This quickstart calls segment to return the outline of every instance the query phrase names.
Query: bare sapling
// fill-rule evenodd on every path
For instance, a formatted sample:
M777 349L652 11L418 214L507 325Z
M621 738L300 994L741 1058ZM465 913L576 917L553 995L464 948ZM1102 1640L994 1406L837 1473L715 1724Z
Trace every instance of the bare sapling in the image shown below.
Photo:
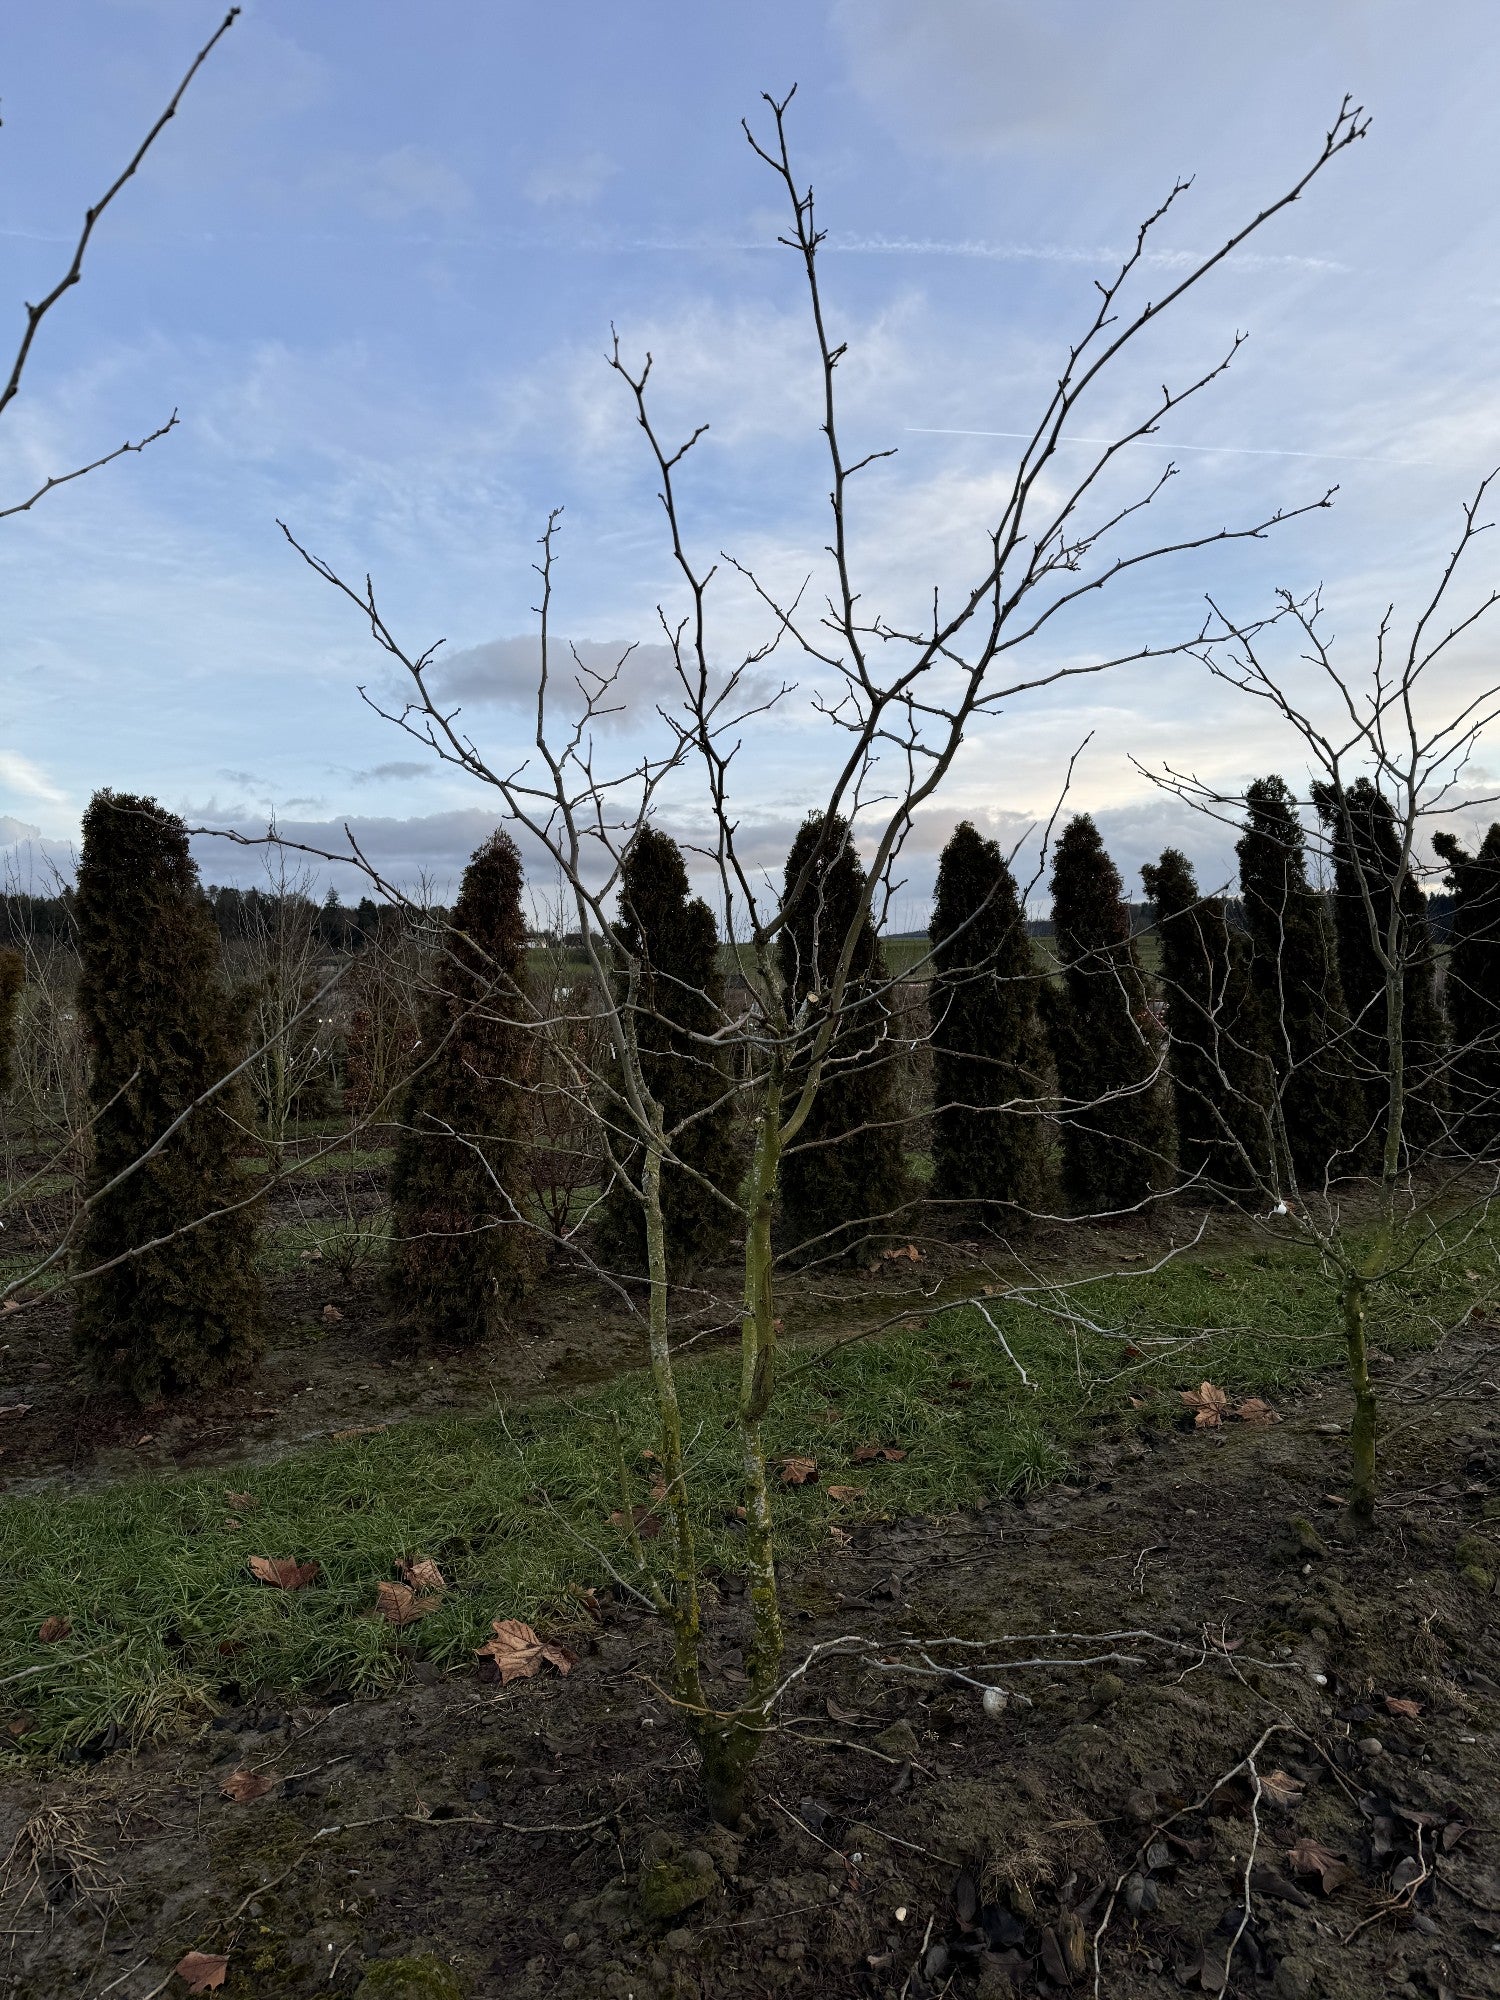
M1423 1276L1486 1230L1500 1182L1494 1116L1500 1110L1500 1025L1489 1005L1466 1005L1463 981L1450 981L1446 1019L1439 993L1441 948L1428 913L1425 886L1462 854L1449 822L1482 814L1496 802L1473 791L1464 777L1485 731L1500 717L1500 683L1463 665L1459 645L1500 598L1493 588L1463 610L1448 609L1459 568L1489 524L1481 519L1492 480L1486 479L1463 509L1463 527L1437 582L1403 636L1389 608L1374 635L1372 661L1365 671L1346 667L1325 635L1325 615L1318 597L1282 595L1279 617L1253 632L1225 621L1230 637L1199 656L1217 679L1265 704L1288 728L1310 770L1310 826L1294 816L1290 794L1270 780L1237 799L1185 773L1169 771L1155 781L1214 818L1249 812L1241 858L1256 844L1284 851L1279 928L1270 923L1270 943L1284 954L1282 970L1264 963L1257 982L1265 1009L1257 1028L1225 1021L1198 1093L1218 1147L1233 1162L1226 1194L1258 1208L1270 1228L1309 1243L1335 1291L1353 1401L1348 1506L1354 1519L1368 1523L1377 1501L1378 1388L1372 1371L1372 1314L1402 1311ZM1332 921L1306 901L1305 847L1323 864ZM1276 917L1263 868L1246 887L1252 929ZM1319 961L1330 937L1336 946L1337 980L1319 992ZM1482 890L1472 909L1479 937L1490 923ZM1298 649L1295 661L1278 660L1274 644L1284 633ZM1269 1144L1250 1143L1258 1119L1271 1121ZM1268 1095L1245 1080L1259 1057Z
M574 1106L594 1118L605 1181L639 1205L641 1271L615 1270L575 1227L568 1244L638 1319L656 1405L662 1536L648 1548L634 1527L623 1479L617 1579L657 1609L672 1639L672 1696L698 1746L708 1804L728 1823L743 1813L753 1759L773 1721L785 1652L765 1425L778 1391L779 1275L787 1260L831 1257L901 1226L911 1196L891 1179L878 1199L892 1205L792 1241L781 1216L789 1173L815 1171L816 1151L854 1137L885 1147L907 1108L857 1110L833 1133L819 1129L819 1106L860 1070L879 1070L897 1054L889 980L872 951L914 819L937 798L963 743L1033 693L1164 656L1190 654L1223 633L1217 619L1115 650L1052 646L1074 608L1145 568L1257 538L1330 505L1332 492L1240 521L1146 535L1142 518L1177 474L1170 464L1124 500L1111 484L1140 440L1151 437L1231 366L1240 336L1180 385L1131 390L1122 362L1148 347L1159 323L1364 134L1364 116L1346 101L1303 172L1211 253L1178 268L1160 296L1143 297L1148 249L1187 191L1182 183L1146 218L1063 359L961 589L929 592L911 619L876 609L863 585L854 495L892 453L852 450L844 440L837 385L847 346L834 334L819 263L824 233L789 153L788 99L768 100L769 130L746 135L785 203L787 244L805 290L831 506L818 607L728 558L766 617L765 636L748 649L721 626L719 566L695 554L683 486L702 427L680 442L659 429L650 392L651 356L632 363L617 336L610 357L657 477L678 600L659 614L675 670L675 695L641 723L637 749L598 727L628 699L630 659L594 672L557 640L558 513L541 538L535 736L524 756L500 763L444 700L438 650L408 648L382 614L372 581L351 585L286 531L295 550L366 620L376 646L407 680L404 704L370 703L487 792L527 860L561 882L602 1050L572 1044ZM739 1323L739 1383L735 1414L747 1621L743 1683L713 1699L702 1666L703 1603L696 1524L711 1506L684 1432L676 1355L685 1311L701 1326L705 1311ZM644 825L676 826L732 956L737 998L695 988L692 1009L668 1008L618 899L633 843ZM791 715L826 734L828 779L784 882L768 883L742 832L744 773L768 714L781 727ZM665 1177L702 1175L689 1134L723 1099L749 1134L743 1180L714 1194L730 1208L737 1248L736 1291L720 1298L710 1273L676 1287ZM670 1115L652 1081L648 1050L667 1027L723 1078L723 1088ZM1135 415L1078 460L1071 437L1108 383L1135 397ZM795 656L807 690L768 680L779 655Z

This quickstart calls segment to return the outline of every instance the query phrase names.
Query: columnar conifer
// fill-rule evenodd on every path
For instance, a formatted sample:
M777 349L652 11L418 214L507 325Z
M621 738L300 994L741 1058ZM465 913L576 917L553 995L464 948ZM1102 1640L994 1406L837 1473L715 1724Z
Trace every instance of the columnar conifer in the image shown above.
M10 948L2 948L0 952L0 1096L8 1095L13 1079L15 1043L20 999L25 979L25 963L22 954Z
M671 1153L662 1175L661 1197L669 1276L677 1278L724 1257L734 1239L735 1213L714 1189L735 1198L740 1167L727 1068L708 1039L723 1022L724 983L715 918L705 901L690 897L686 866L676 842L647 824L636 833L624 857L620 897L619 942L641 965L633 1012L643 1080L660 1107ZM640 1172L641 1148L618 1141L627 1180L606 1200L601 1220L601 1250L617 1268L643 1273L647 1259L643 1212L630 1187Z
M1445 995L1453 1042L1451 1099L1459 1143L1468 1151L1493 1159L1500 1151L1500 822L1491 825L1476 855L1470 855L1450 833L1437 833L1432 844L1449 869L1445 882L1455 895Z
M956 829L941 854L930 934L934 952L929 990L933 1060L933 1192L941 1200L1032 1208L1042 1200L1047 1180L1047 1130L1038 1114L1003 1107L1040 1099L1046 1091L1047 1049L1037 1013L1038 973L1014 879L997 846L965 820Z
M782 1163L782 1216L791 1242L813 1257L856 1247L905 1201L907 1190L895 1064L890 1039L887 966L869 915L860 922L814 1107ZM789 1102L807 1073L806 1058L819 1022L826 1019L830 984L866 883L846 822L813 814L799 829L786 863L785 889L790 911L778 944L780 968L792 1006L804 1013L803 1059L791 1073Z
M1353 1077L1348 1018L1326 900L1308 880L1304 832L1292 793L1278 775L1253 782L1246 792L1247 820L1237 847L1243 921L1251 944L1251 981L1275 1078L1284 1142L1297 1184L1318 1187L1328 1175L1356 1171L1368 1153L1369 1125L1362 1092Z
M1089 815L1071 819L1057 845L1052 880L1055 943L1062 977L1043 994L1043 1014L1057 1067L1065 1192L1078 1212L1112 1211L1133 1207L1167 1184L1171 1168L1172 1132L1169 1099L1160 1075L1161 1035L1151 1015L1120 877Z
M529 1124L525 1077L532 1048L525 991L525 928L520 857L512 838L500 829L475 852L464 875L421 1017L420 1066L408 1087L392 1174L392 1241L386 1281L395 1310L412 1330L444 1342L476 1342L504 1329L524 1297L534 1266L533 1240L522 1214L523 1160Z
M1228 1199L1251 1193L1265 1180L1276 1154L1271 1139L1269 1068L1260 1046L1259 1015L1252 998L1245 940L1230 929L1223 899L1200 896L1191 864L1179 850L1167 848L1156 863L1143 866L1142 877L1155 914L1168 1033L1168 1060L1181 1176L1209 1198Z
M243 1027L221 975L219 935L192 860L185 826L150 798L97 793L85 814L75 907L80 961L79 1007L90 1050L91 1158L85 1189L90 1204L78 1254L82 1270L74 1326L76 1344L98 1378L148 1401L163 1393L214 1384L243 1368L258 1352L259 1293L254 1264L253 1186L240 1169L242 1134L224 1090L199 1103L243 1058ZM179 1116L197 1104L178 1129L145 1158Z
M1392 1070L1386 972L1381 953L1392 949L1401 974L1402 1134L1407 1148L1429 1147L1441 1133L1445 1094L1444 1026L1435 983L1436 956L1424 897L1409 867L1402 867L1401 839L1392 805L1368 778L1360 778L1340 795L1330 783L1314 783L1312 799L1327 830L1334 866L1334 922L1342 987L1352 1023L1351 1039L1357 1077L1365 1095L1366 1115L1378 1133L1387 1121Z

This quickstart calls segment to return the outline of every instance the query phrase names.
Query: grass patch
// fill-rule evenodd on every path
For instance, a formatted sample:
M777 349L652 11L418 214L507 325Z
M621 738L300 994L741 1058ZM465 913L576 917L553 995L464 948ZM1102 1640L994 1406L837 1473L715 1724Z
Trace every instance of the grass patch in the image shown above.
M585 1543L627 1560L607 1517L621 1502L612 1467L619 1435L635 1500L648 1499L655 1426L646 1381L635 1374L588 1393L460 1419L411 1421L385 1433L317 1447L260 1468L133 1481L96 1495L13 1500L0 1519L0 1721L21 1724L20 1753L84 1744L111 1723L138 1735L253 1694L374 1693L397 1683L416 1656L461 1666L497 1614L566 1622L570 1587L607 1584L606 1567ZM927 1326L820 1351L789 1350L767 1437L772 1454L814 1456L821 1483L781 1491L781 1549L790 1556L827 1543L829 1525L872 1516L942 1515L1053 1479L1099 1429L1179 1419L1176 1390L1208 1377L1231 1391L1273 1393L1340 1359L1331 1292L1303 1253L1261 1253L1209 1265L1185 1260L1149 1277L1100 1280L1070 1294L1072 1320L998 1301L994 1316L1032 1385L1025 1385L983 1316L971 1308L937 1311ZM705 1567L732 1570L741 1560L733 1405L737 1367L723 1357L683 1364L682 1399ZM378 1584L402 1557L435 1556L451 1584L440 1609L399 1631L371 1616ZM1475 1290L1457 1269L1429 1271L1376 1338L1414 1345L1466 1309ZM253 1582L245 1565L250 1554L317 1560L323 1572L312 1588L286 1593ZM854 1451L871 1442L906 1454L893 1462L856 1463ZM70 1620L67 1638L42 1645L37 1630L49 1615ZM864 1487L860 1502L830 1502L827 1484ZM228 1491L252 1495L254 1507L232 1509ZM1148 1388L1156 1392L1139 1413L1128 1400Z

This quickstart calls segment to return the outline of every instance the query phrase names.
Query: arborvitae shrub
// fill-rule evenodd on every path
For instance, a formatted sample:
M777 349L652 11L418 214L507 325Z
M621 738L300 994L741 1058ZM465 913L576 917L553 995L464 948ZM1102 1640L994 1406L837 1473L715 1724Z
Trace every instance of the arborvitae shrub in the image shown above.
M933 1060L933 1193L942 1201L1034 1208L1044 1199L1048 1178L1048 1129L1038 1113L1001 1108L1048 1094L1048 1051L1037 1014L1038 972L1015 882L997 846L966 821L958 826L941 854L930 934L933 948L929 998ZM996 1210L979 1209L979 1219L998 1219Z
M623 862L618 933L622 946L642 962L634 1013L643 1080L662 1109L664 1128L677 1161L664 1165L661 1194L668 1273L677 1279L725 1257L735 1236L735 1212L713 1190L736 1197L740 1167L726 1063L705 1039L723 1024L724 983L716 924L708 904L690 896L687 871L677 843L646 824L635 834ZM627 1179L605 1202L600 1223L600 1252L613 1267L639 1274L647 1269L643 1211L629 1184L638 1184L643 1150L616 1139ZM618 1125L629 1122L617 1109L610 1114Z
M1230 929L1223 900L1200 896L1191 864L1180 851L1170 848L1141 872L1154 911L1161 956L1160 976L1168 1028L1168 1058L1181 1177L1212 1200L1252 1195L1272 1172L1275 1154L1270 1113L1270 1068L1260 1046L1260 1019L1251 992L1246 941Z
M1439 832L1432 844L1449 869L1445 881L1455 895L1445 995L1452 1036L1451 1107L1458 1143L1467 1151L1492 1159L1500 1149L1500 823L1493 823L1476 854L1471 856L1453 835Z
M525 989L525 929L520 856L511 837L501 829L477 849L466 870L422 1011L419 1055L426 1058L407 1088L391 1181L391 1249L385 1278L394 1310L411 1331L439 1341L472 1344L504 1329L525 1295L535 1266L534 1240L524 1216L524 1158L529 1126L526 1078L533 1047Z
M1378 1137L1388 1117L1391 1066L1385 971L1374 939L1389 937L1394 906L1398 957L1403 967L1402 1017L1404 1103L1403 1138L1408 1150L1432 1147L1442 1133L1446 1095L1444 1025L1435 985L1436 955L1424 897L1410 870L1401 870L1400 836L1391 804L1369 779L1363 777L1344 790L1342 802L1330 783L1314 783L1311 796L1327 831L1334 864L1334 921L1341 981L1350 1017L1355 1073L1364 1093L1367 1118Z
M8 1095L13 1081L15 1046L20 1000L25 978L25 963L22 954L9 948L0 948L0 1096Z
M241 1169L243 1101L222 1092L193 1113L163 1146L108 1194L105 1186L145 1153L183 1111L235 1068L244 1055L243 1027L221 975L219 935L193 865L185 825L150 799L97 793L84 816L75 905L80 966L79 1007L90 1050L91 1156L85 1191L91 1200L77 1256L83 1272L122 1258L79 1284L74 1326L76 1345L99 1379L149 1401L164 1393L212 1385L245 1367L258 1352L260 1294L254 1264L256 1209L245 1202L256 1186ZM158 1246L133 1257L122 1255L150 1242Z
M867 1238L900 1226L890 1217L908 1198L895 1056L891 1046L887 967L869 916L859 924L845 987L815 1103L781 1166L782 1217L789 1243L811 1258L857 1249ZM778 945L781 972L792 1006L805 1009L804 1059L819 1019L826 1018L826 996L866 881L846 822L813 815L800 828L787 859L784 894L792 901ZM792 1068L787 1099L789 1109L806 1074L805 1060Z
M1250 972L1266 1050L1274 1072L1284 1141L1298 1185L1321 1186L1327 1176L1355 1172L1368 1157L1370 1129L1362 1091L1354 1079L1348 1019L1326 899L1308 880L1304 832L1292 793L1278 775L1253 782L1246 792L1247 822L1237 846L1243 920L1251 945Z
M1161 1037L1151 1012L1120 877L1090 816L1071 819L1056 847L1052 880L1054 932L1062 980L1043 992L1043 1013L1057 1069L1065 1194L1079 1213L1131 1208L1168 1184L1172 1166L1172 1128L1169 1097L1160 1071Z

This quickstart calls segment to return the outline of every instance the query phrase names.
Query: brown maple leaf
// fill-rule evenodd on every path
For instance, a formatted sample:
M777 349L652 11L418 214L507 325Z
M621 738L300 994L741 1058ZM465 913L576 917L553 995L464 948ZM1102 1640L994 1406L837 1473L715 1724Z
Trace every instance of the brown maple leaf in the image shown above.
M1384 1696L1384 1705L1388 1713L1394 1717L1417 1720L1422 1712L1422 1704L1414 1699L1389 1696Z
M1272 1804L1283 1807L1293 1806L1300 1801L1306 1789L1304 1782L1278 1768L1262 1775L1260 1780L1262 1793Z
M324 1306L322 1310L322 1318L325 1323L331 1325L341 1322L344 1316L342 1311L334 1305L330 1303Z
M1209 1428L1221 1426L1228 1403L1228 1394L1204 1380L1197 1390L1179 1391L1182 1402L1194 1412L1195 1428Z
M568 1675L578 1656L559 1641L543 1641L529 1624L515 1619L495 1619L492 1623L492 1637L476 1650L478 1657L492 1659L498 1668L503 1685L513 1680L535 1676L544 1662L551 1664L560 1674Z
M315 1561L300 1563L291 1558L271 1558L253 1555L248 1561L248 1567L257 1580L281 1589L294 1590L303 1588L313 1582L320 1573L320 1565Z
M438 1606L440 1599L434 1595L420 1596L407 1584L381 1580L377 1586L375 1614L394 1626L403 1626L418 1621Z
M446 1589L446 1581L437 1563L431 1558L422 1557L414 1559L399 1559L397 1566L405 1582L415 1590L421 1591L440 1592Z
M174 1969L176 1975L183 1979L190 1994L202 1994L222 1987L225 1981L229 1962L227 1956L202 1952L194 1950L187 1953Z
M837 1502L851 1502L864 1498L867 1488L848 1485L830 1485L825 1489L829 1498Z
M222 1796L237 1803L250 1803L271 1791L279 1781L276 1777L238 1767L231 1772L221 1781L219 1789Z
M1288 1852L1288 1860L1296 1873L1319 1876L1324 1895L1330 1895L1356 1879L1355 1872L1344 1858L1309 1836L1302 1836Z
M1272 1407L1261 1398L1251 1397L1242 1400L1232 1413L1243 1423L1253 1426L1268 1426L1279 1421L1278 1415Z
M869 1463L880 1460L888 1462L898 1462L906 1456L905 1450L883 1445L876 1442L869 1442L856 1448L851 1455L853 1462L857 1464Z
M231 1511L237 1515L243 1515L254 1511L259 1505L258 1499L248 1493L225 1491L225 1499Z
M817 1478L817 1468L815 1459L807 1456L791 1455L781 1461L781 1476L783 1484L801 1486Z
M51 1644L67 1638L71 1632L71 1622L65 1615L52 1614L44 1618L38 1630L38 1638L42 1643Z

